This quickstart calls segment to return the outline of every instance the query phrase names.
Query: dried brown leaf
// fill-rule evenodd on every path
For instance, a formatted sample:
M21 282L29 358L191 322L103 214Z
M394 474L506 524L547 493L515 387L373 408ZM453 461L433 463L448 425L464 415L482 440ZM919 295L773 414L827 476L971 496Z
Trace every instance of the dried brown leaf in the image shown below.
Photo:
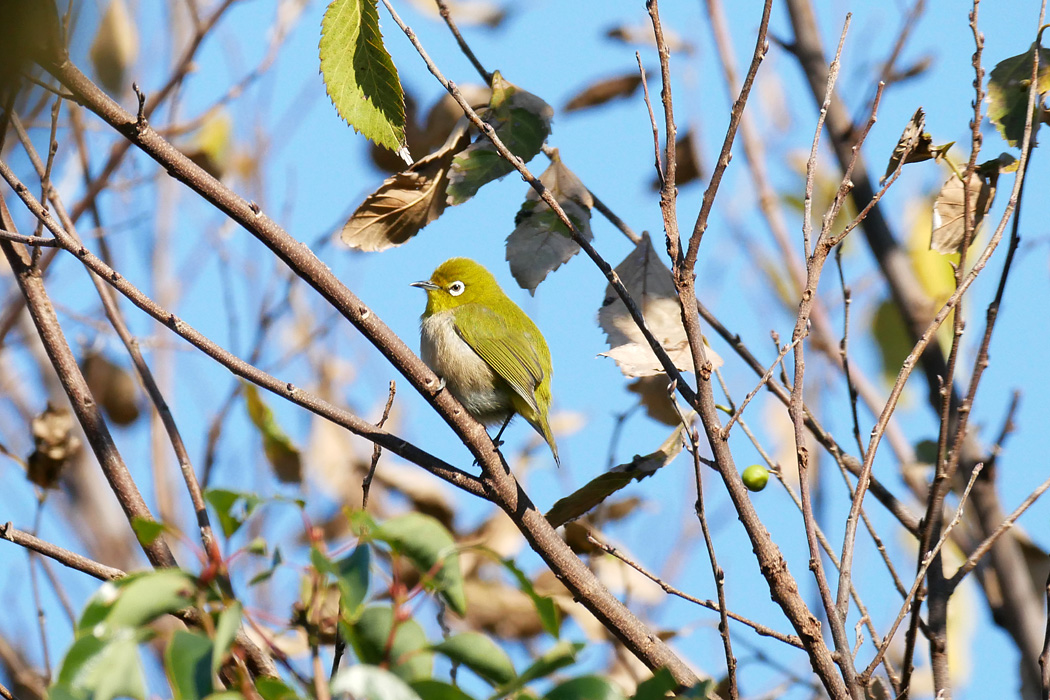
M639 307L648 327L679 370L693 372L693 365L688 340L681 317L681 310L670 271L659 258L647 234L643 234L642 240L615 270L620 279ZM662 375L664 370L625 306L610 284L598 316L599 325L605 331L611 350L600 355L614 358L625 377L633 378ZM724 362L710 347L706 347L707 357L716 369Z
M531 187L515 219L516 227L506 240L506 256L513 274L519 285L534 294L537 287L547 276L579 252L579 246L570 236L569 229ZM555 150L550 165L540 177L540 181L550 192L586 240L591 240L590 218L593 199L586 187L564 164Z
M700 179L704 174L704 169L701 161L697 143L692 130L688 130L676 140L676 184L680 186ZM654 176L650 184L652 190L657 191L662 187L659 178Z
M57 408L49 404L47 408L32 420L31 427L35 449L27 459L27 476L31 482L42 488L55 488L62 470L81 448L81 441L72 433L76 422L71 412L65 408Z
M439 217L446 207L446 189L448 185L448 173L453 157L470 143L465 123L450 135L441 149L416 162L406 170L389 178L360 205L343 227L341 234L342 241L351 248L364 251L382 251L402 244L414 236L426 225Z
M945 183L934 203L930 248L942 254L958 253L965 233L964 215L964 189L962 180L953 174ZM993 203L997 170L994 175L986 178L979 172L972 172L968 178L966 188L969 192L969 201L973 210L975 232Z
M567 102L563 108L565 112L572 112L605 104L613 100L630 97L642 83L642 76L636 71L600 80L592 83L577 93Z

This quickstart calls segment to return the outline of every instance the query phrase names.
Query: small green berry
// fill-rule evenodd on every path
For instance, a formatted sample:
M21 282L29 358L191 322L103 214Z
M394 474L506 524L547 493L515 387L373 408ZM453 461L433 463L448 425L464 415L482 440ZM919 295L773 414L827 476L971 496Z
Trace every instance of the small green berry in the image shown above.
M769 473L767 469L760 465L756 464L750 466L745 469L742 475L742 479L746 487L751 491L758 492L764 489L769 479Z

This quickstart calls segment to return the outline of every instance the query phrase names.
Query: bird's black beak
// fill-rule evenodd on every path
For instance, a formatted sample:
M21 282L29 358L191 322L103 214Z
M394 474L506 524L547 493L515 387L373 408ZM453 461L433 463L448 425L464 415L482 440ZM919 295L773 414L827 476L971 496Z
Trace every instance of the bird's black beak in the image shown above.
M440 289L440 287L432 282L428 281L419 281L410 283L410 287L411 286L423 289L428 291L432 291Z

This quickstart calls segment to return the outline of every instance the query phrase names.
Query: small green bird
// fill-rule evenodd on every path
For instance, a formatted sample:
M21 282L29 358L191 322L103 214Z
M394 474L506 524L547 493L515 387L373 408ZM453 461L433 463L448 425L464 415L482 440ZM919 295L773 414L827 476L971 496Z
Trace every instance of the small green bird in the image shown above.
M428 280L411 283L427 292L427 306L421 317L421 357L474 418L487 425L502 423L496 442L515 413L521 415L548 443L556 462L560 466L557 448L548 420L551 401L552 362L548 346L536 325L503 291L492 274L480 264L467 258L452 258L441 264Z

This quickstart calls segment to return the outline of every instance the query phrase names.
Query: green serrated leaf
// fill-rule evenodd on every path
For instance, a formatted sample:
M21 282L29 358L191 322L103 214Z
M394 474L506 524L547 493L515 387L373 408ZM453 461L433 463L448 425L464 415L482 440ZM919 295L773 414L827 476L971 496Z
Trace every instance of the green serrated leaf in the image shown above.
M420 700L419 696L400 678L388 671L374 666L360 664L340 671L331 682L331 691L333 696L347 696L356 700Z
M162 523L152 520L136 516L132 520L131 525L140 544L144 546L150 546L164 532L165 527Z
M319 47L321 71L329 97L341 117L357 131L378 145L397 151L406 146L404 97L396 68L384 46L379 26L377 0L334 0L327 8L322 23L322 32Z
M544 696L544 700L625 700L625 696L620 688L614 683L600 676L589 675L575 678L562 683L557 686Z
M561 620L559 611L553 599L549 597L538 595L532 583L520 568L511 559L500 559L501 564L515 577L518 582L520 590L526 594L532 601L536 609L543 627L546 632L556 639L559 637Z
M467 632L456 635L430 647L434 651L443 655L455 663L462 664L476 673L482 678L494 686L508 683L517 676L513 664L506 652L485 635L475 632Z
M225 489L207 489L204 494L204 499L214 508L224 535L228 538L237 532L254 510L263 501L259 496Z
M419 696L423 700L473 700L471 697L458 687L438 681L430 679L425 679L409 684L412 688Z
M211 665L213 654L213 643L206 636L184 630L176 630L164 653L165 668L173 693L173 700L200 700L213 692L213 673Z
M1003 138L1012 146L1019 146L1023 138L1027 114L1028 95L1031 84L1032 69L1035 56L1036 42L1025 53L1010 57L999 62L989 74L988 93L988 117L996 126ZM1039 48L1039 65L1036 90L1039 96L1045 95L1050 89L1050 50ZM1033 136L1039 125L1039 119L1033 119ZM1039 109L1039 99L1034 108Z
M462 616L466 610L466 599L458 552L451 534L436 518L419 513L410 513L384 522L371 536L386 543L395 551L405 556L423 576L432 575L433 586L454 612Z
M412 618L399 623L392 642L388 645L394 620L392 607L387 606L367 607L354 624L339 623L341 628L362 664L385 665L397 676L407 682L432 677L433 655L426 650L427 642L423 628Z
M494 128L497 135L507 148L524 162L530 161L540 150L549 133L553 109L539 97L523 90L503 79L497 70L492 78L492 95L488 109L484 112L484 120ZM448 200L449 205L458 205L468 200L485 184L502 177L514 170L514 166L500 156L492 142L483 135L454 157L449 173Z
M50 689L49 696L71 698L77 700L112 700L118 697L128 697L137 700L144 700L146 693L145 679L138 651L139 636L131 630L124 630L119 634L107 639L89 635L77 639L70 648L60 667L55 685Z
M243 609L239 602L233 601L220 614L215 630L211 666L212 673L218 673L230 650L241 624Z
M633 700L664 700L668 692L674 690L678 685L669 670L665 668L660 668L655 672L651 678L638 684Z

